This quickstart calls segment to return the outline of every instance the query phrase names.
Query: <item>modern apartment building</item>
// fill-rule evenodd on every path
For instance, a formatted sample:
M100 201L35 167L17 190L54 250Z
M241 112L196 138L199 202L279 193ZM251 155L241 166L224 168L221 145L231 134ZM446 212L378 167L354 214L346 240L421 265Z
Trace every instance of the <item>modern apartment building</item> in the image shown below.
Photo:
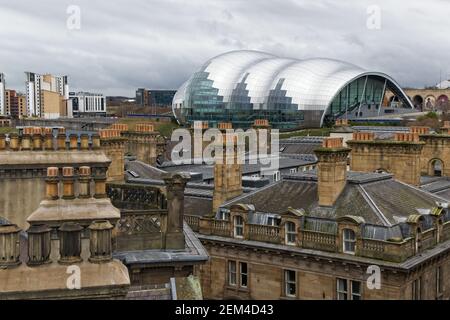
M5 98L5 113L3 114L10 116L14 118L21 118L25 116L26 116L26 96L17 92L14 90L7 89L4 94Z
M35 116L45 118L56 118L67 115L67 101L69 97L68 92L68 85L67 76L56 76L49 74L40 75L40 74L29 72L25 72L26 76L26 82L27 116Z
M5 88L5 78L3 73L0 73L0 115L6 115L6 109Z
M77 92L70 92L67 107L67 117L75 117L98 116L106 116L106 99L104 95L99 93Z

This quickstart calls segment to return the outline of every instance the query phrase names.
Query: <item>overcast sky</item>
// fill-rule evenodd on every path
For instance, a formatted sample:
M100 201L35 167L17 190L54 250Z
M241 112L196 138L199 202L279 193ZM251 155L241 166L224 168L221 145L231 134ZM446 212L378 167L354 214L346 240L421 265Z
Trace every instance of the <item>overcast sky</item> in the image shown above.
M40 73L68 74L71 90L99 91L109 95L121 95L134 96L136 87L161 88L177 88L209 58L227 51L243 49L261 50L281 56L298 58L327 57L348 61L367 69L388 73L403 86L416 86L433 85L439 81L441 69L443 78L450 78L450 2L446 0L345 0L214 0L129 0L125 1L73 0L0 0L0 72L6 73L7 87L24 91L24 70ZM75 27L73 16L66 12L71 4L80 8L80 29L68 29L67 20ZM366 12L370 5L376 5L380 10L379 25L375 11Z

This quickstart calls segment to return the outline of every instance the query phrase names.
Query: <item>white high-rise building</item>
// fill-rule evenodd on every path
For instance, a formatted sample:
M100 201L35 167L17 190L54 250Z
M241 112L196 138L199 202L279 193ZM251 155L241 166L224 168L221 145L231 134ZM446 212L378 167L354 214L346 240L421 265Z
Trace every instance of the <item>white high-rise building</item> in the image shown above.
M5 82L5 77L3 73L0 73L0 115L6 115L6 104L5 93L6 89Z
M69 97L69 90L67 76L55 76L48 74L43 75L30 72L25 72L26 76L26 88L27 110L27 116L34 116L46 118L56 118L62 115L66 115L66 111L61 110L67 108L62 104L66 104ZM59 95L59 97L55 99L55 93ZM44 96L49 96L45 100ZM59 99L59 103L55 102Z

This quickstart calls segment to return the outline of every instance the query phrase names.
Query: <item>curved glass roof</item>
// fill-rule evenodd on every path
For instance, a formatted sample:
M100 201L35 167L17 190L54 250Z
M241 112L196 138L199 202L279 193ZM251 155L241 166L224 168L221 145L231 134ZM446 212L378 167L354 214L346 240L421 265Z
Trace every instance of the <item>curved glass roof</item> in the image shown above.
M386 74L366 70L352 64L334 59L316 58L303 60L282 58L263 52L243 50L230 52L214 57L208 61L181 86L173 100L173 109L178 121L182 122L198 120L244 122L256 117L267 118L273 122L292 122L292 126L301 121L317 121L322 125L326 114L337 115L342 113L343 107L347 110L360 106L362 102L381 105L385 90L388 88L398 95L406 107L413 108L412 104L397 83ZM239 115L230 110L238 110L243 114ZM345 90L346 94L341 93Z

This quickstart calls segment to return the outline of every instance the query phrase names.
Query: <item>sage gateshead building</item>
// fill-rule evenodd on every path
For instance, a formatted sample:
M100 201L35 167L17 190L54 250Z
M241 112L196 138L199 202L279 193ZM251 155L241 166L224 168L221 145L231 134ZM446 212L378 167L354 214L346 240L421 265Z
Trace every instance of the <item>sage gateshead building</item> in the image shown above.
M257 119L268 119L274 128L287 129L324 126L338 118L345 117L349 119L359 118L378 117L386 114L412 112L413 104L393 78L383 73L369 71L346 62L324 58L300 59L282 58L263 52L245 50L228 52L210 59L179 88L174 97L172 104L174 115L180 124L189 125L194 121L208 121L211 128L219 122L232 122L235 128L248 128ZM396 99L386 100L385 95L389 91L395 95Z

